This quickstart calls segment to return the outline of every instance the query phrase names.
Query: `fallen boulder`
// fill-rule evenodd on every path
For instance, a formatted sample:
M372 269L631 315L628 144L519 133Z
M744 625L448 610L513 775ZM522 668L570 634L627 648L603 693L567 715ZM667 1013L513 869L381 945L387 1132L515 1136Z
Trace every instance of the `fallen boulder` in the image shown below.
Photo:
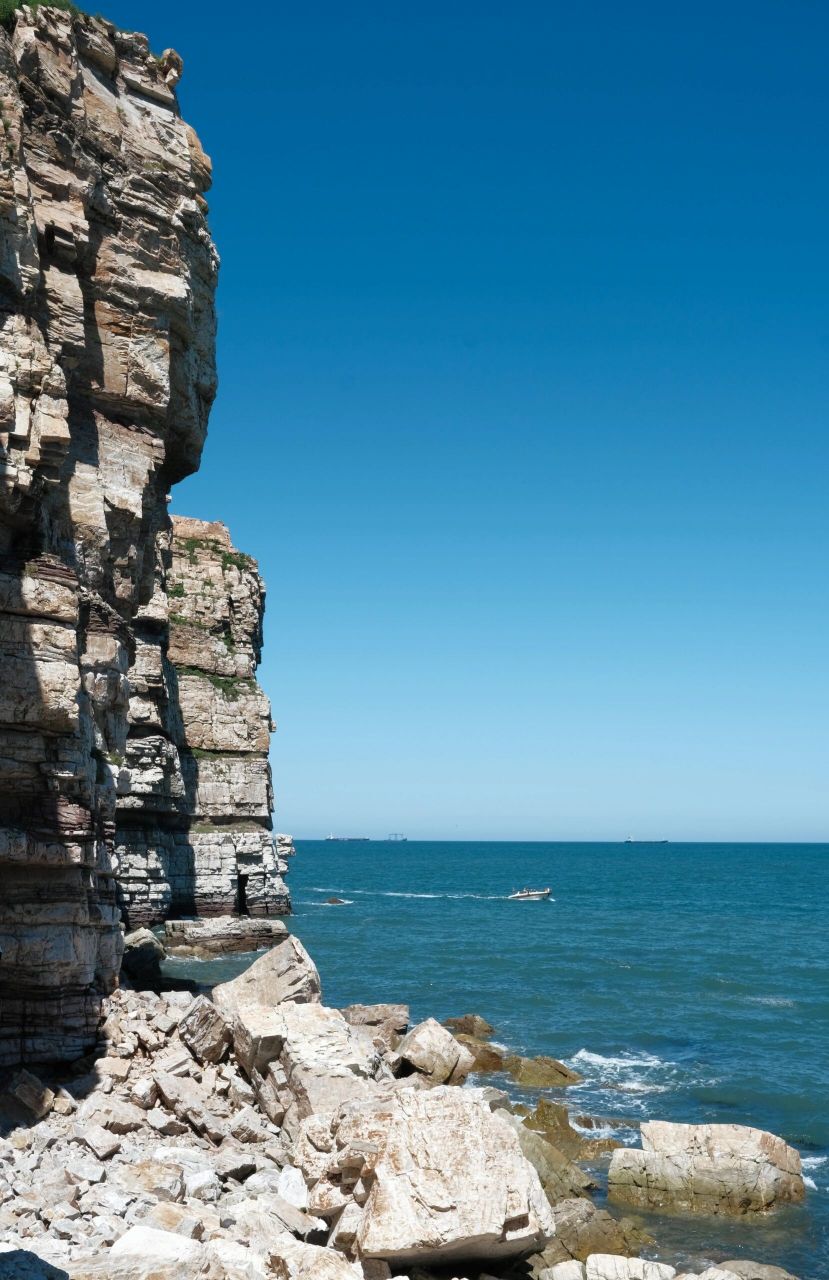
M673 1280L676 1274L675 1268L669 1265L640 1258L628 1258L609 1254L597 1253L588 1257L585 1266L585 1280Z
M24 1069L20 1069L13 1076L6 1088L6 1092L29 1113L37 1120L43 1119L52 1109L55 1103L56 1094L36 1076Z
M415 1071L428 1078L429 1082L437 1085L447 1083L460 1084L474 1068L474 1057L448 1030L435 1020L430 1018L414 1027L400 1043L397 1050L402 1068L398 1074Z
M425 1090L403 1089L369 1101L346 1104L333 1116L306 1119L294 1149L294 1162L301 1169L310 1188L309 1212L332 1221L331 1243L354 1258L384 1260L392 1264L441 1264L468 1259L495 1260L520 1256L543 1248L555 1231L552 1213L536 1172L521 1152L517 1135L508 1121L492 1111L479 1090L440 1086Z
M622 1145L617 1139L605 1137L594 1137L578 1131L571 1122L567 1107L546 1097L540 1097L533 1111L523 1119L526 1126L541 1133L557 1148L574 1159L591 1159L608 1154Z
M780 1138L765 1131L732 1124L693 1125L654 1121L642 1125L642 1150L625 1148L614 1151L609 1172L610 1199L643 1208L713 1214L724 1213L743 1214L770 1209L777 1204L801 1200L805 1194L799 1153Z
M225 1018L212 1001L203 996L198 996L179 1022L179 1032L183 1042L200 1062L218 1063L225 1055L231 1042L231 1031Z
M321 986L317 969L301 942L286 931L281 941L277 943L238 977L213 989L213 1002L230 1022L244 1005L272 1007L285 1003L318 1003L321 999Z
M335 1111L345 1100L370 1096L381 1062L380 1056L366 1030L350 1026L339 1011L317 1004L285 1004L274 1008L258 1005L243 1005L233 1020L233 1042L237 1059L251 1081L257 1099L270 1118L281 1124L289 1138L295 1136L299 1121L318 1112Z
M148 928L139 928L125 936L121 969L137 987L157 987L161 979L161 964L165 957L165 949L157 937Z
M342 1009L342 1014L350 1024L371 1027L388 1027L403 1036L408 1028L410 1016L409 1005L394 1003L380 1003L378 1004L353 1004Z

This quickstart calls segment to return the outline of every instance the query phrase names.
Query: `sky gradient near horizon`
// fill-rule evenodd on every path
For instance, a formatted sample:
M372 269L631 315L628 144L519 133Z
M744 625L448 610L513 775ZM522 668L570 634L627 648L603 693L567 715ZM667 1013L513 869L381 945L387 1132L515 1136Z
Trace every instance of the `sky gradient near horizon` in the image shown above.
M174 493L172 510L227 522L237 546L258 558L269 588L263 680L280 726L273 749L278 828L301 836L406 833L412 838L825 840L829 834L829 676L827 672L827 381L828 9L810 2L667 6L650 3L457 3L244 6L112 0L106 16L184 55L181 107L215 163L210 222L223 260L218 298L220 387L201 470Z

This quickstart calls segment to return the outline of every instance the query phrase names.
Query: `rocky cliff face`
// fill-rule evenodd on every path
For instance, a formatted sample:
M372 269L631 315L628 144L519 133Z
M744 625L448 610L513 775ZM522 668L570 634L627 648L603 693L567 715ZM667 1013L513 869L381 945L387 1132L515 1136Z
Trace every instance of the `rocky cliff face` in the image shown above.
M143 36L119 32L103 21L42 8L20 11L11 34L0 29L3 164L0 173L0 1006L0 1063L75 1056L94 1038L101 996L116 982L121 944L117 898L116 809L127 870L124 893L129 901L140 889L137 867L180 853L180 833L198 819L183 858L225 865L231 845L238 864L269 856L268 709L251 680L260 635L261 587L253 569L236 566L225 531L211 533L220 568L198 549L190 566L187 525L175 541L166 508L170 486L198 466L215 387L213 298L218 262L205 219L210 165L193 132L180 118L174 90L182 65L173 51L154 59ZM262 880L249 888L252 906L271 901ZM211 872L204 882L211 900L228 899ZM166 654L171 603L174 618L171 654L181 664L178 676ZM217 590L190 598L201 571ZM194 868L172 871L167 883L181 886ZM172 602L167 591L171 565L176 566ZM183 905L186 890L169 894Z
M131 678L130 729L119 787L118 816L119 887L129 926L153 923L173 915L218 915L236 912L259 916L284 914L290 906L271 832L272 786L267 754L272 726L269 702L254 678L261 651L265 591L255 561L235 550L224 524L174 517L167 588L169 604L169 647L166 654L154 634L141 641Z

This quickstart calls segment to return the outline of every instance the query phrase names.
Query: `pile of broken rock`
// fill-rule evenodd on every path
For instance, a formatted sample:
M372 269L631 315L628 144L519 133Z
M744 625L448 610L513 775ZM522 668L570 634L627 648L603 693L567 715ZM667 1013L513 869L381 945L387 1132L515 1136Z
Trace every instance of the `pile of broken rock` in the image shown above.
M299 941L287 933L242 976L215 989L212 997L119 990L111 998L98 1057L47 1083L23 1070L11 1078L0 1105L0 1277L129 1280L360 1280L439 1274L469 1277L535 1277L539 1280L672 1280L675 1268L635 1257L642 1237L585 1198L591 1181L571 1159L511 1111L505 1094L493 1088L460 1087L474 1066L474 1052L431 1018L410 1030L405 1005L375 1005L336 1010L322 1005L318 972ZM705 1280L749 1280L756 1275L733 1266L705 1271Z

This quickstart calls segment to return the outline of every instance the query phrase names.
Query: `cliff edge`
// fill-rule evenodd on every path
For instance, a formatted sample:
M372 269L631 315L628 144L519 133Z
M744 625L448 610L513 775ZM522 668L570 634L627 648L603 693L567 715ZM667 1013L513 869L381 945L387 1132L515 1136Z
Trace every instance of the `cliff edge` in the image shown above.
M210 658L186 574L168 578L182 559L167 510L169 487L198 467L216 385L214 296L219 262L206 222L210 165L193 130L180 118L175 89L183 64L173 50L154 58L143 35L124 33L105 21L44 7L17 11L11 32L0 29L3 167L0 171L0 891L0 1064L76 1057L94 1042L102 998L117 982L122 942L119 899L143 918L157 918L154 907L133 901L146 845L173 847L195 827L178 901L198 910L228 895L211 872L204 895L196 885L198 859L268 859L270 786L266 760L269 714L262 694L249 688L261 633L261 585L253 571L223 572L211 608L233 612L224 653ZM219 731L251 715L247 742L231 745ZM287 909L285 889L270 894L251 882L250 899ZM173 612L173 649L196 676L167 657ZM222 661L235 688L216 688ZM203 714L214 740L196 739ZM221 555L238 558L224 531ZM121 888L116 840L127 875ZM205 643L196 658L193 640L196 631ZM229 830L242 819L256 830Z

